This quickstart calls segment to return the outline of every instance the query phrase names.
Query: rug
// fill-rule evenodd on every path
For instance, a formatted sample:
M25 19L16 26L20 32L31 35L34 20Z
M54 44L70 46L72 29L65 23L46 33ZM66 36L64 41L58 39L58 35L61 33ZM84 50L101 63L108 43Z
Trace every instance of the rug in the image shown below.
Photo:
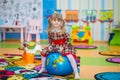
M107 58L106 61L116 63L120 63L120 57L115 57L111 58Z
M15 54L5 53L0 56L3 56L4 58L8 58L11 59L9 58L14 59L15 58L19 59L20 58L21 59L22 58L22 54ZM39 54L35 54L35 58L34 56L35 59L39 59L40 61L41 57Z
M97 47L98 46L86 45L78 45L73 47L76 49L96 49Z
M0 57L0 80L72 80L72 79L74 80L74 74L69 75L65 76L58 76L49 74L46 70L44 73L39 74L38 72L41 68L41 63L42 65L41 60L41 56L39 55L35 55L35 60L33 64L27 64L26 66L24 62L23 64L21 57L22 59L22 55L20 54L10 54L4 53L6 54L1 54ZM77 64L79 72L80 72L80 57L78 57L77 60Z
M120 56L120 51L116 50L112 50L114 51L103 51L99 52L99 54L107 56Z
M120 80L120 72L102 72L104 73L99 73L95 75L95 79L98 80Z

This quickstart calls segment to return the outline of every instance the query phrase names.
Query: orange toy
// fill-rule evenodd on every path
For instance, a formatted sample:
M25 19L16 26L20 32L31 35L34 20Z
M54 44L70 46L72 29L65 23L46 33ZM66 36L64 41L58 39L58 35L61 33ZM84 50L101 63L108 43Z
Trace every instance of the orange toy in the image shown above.
M26 64L33 64L34 62L34 53L26 53L26 51L24 51L22 58L23 62L24 60Z
M41 46L36 44L33 42L26 42L23 44L25 48L24 54L23 52L22 60L27 64L33 64L35 62L34 57L35 52L38 50L40 51L41 50Z

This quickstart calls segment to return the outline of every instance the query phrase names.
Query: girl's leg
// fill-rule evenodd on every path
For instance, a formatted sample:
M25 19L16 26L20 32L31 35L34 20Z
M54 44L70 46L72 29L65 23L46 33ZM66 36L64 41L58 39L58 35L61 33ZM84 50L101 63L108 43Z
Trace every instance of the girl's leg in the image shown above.
M42 67L38 73L41 73L45 71L45 63L46 57L42 56L41 55L42 59Z
M41 73L45 71L45 67L46 55L47 54L44 54L49 52L49 50L47 46L44 50L43 48L42 51L40 51L41 58L42 62L42 66L39 72L37 73Z
M77 66L76 62L74 58L71 54L68 54L67 56L71 64L74 71L75 77L75 79L80 79L78 72Z

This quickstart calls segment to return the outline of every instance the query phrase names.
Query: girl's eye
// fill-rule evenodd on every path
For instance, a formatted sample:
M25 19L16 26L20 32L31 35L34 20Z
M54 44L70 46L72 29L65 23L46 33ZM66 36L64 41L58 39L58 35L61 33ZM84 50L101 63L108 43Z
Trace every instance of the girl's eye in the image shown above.
M61 21L61 19L58 19L58 21Z

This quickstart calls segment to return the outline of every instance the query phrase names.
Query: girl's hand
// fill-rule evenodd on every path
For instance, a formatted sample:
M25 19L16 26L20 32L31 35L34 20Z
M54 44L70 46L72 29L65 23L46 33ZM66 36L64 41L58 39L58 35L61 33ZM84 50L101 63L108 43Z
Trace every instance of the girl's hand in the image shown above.
M58 52L62 52L64 48L63 47L59 47Z
M52 51L52 46L50 46L48 47L49 51Z

